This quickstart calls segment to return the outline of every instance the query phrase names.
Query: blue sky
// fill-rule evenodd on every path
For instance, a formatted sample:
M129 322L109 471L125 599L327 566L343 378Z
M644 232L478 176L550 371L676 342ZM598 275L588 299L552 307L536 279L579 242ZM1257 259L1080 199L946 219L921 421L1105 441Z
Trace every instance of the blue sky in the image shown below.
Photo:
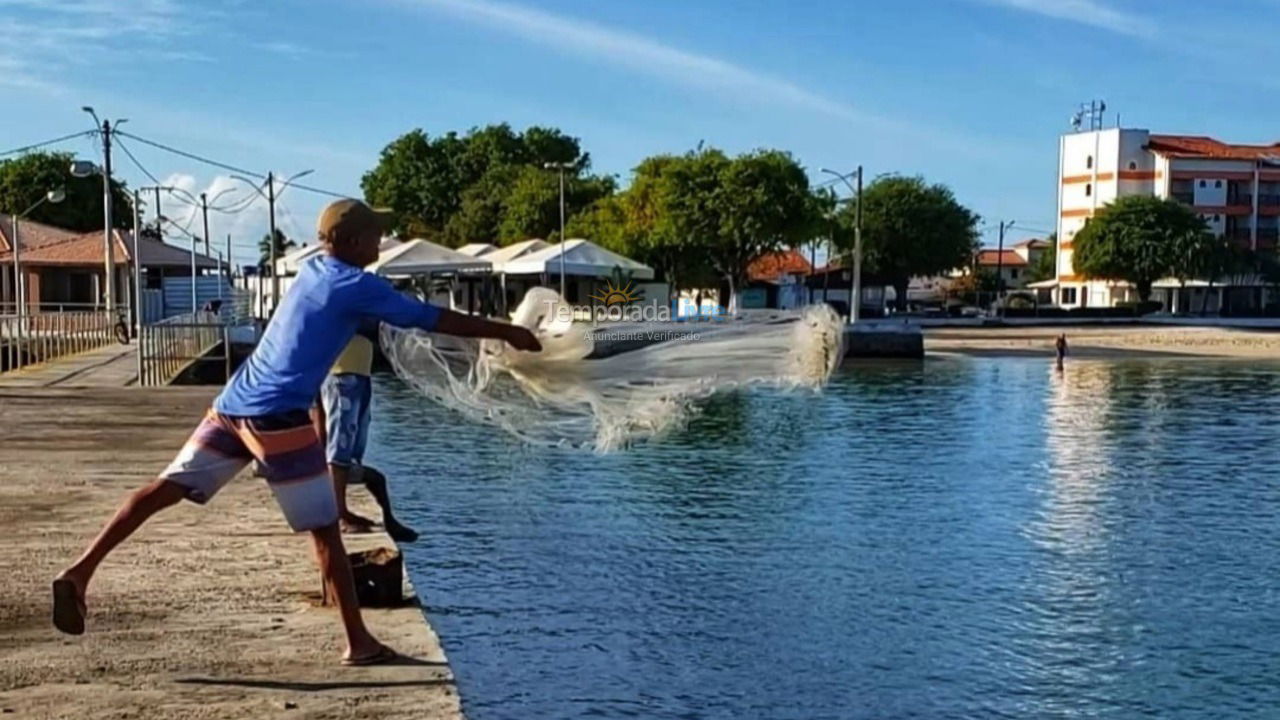
M414 126L436 133L495 122L553 125L581 138L598 171L625 177L644 155L688 150L701 141L736 152L764 146L790 150L816 179L820 167L920 174L946 184L992 225L1004 218L1036 230L1053 227L1056 141L1076 103L1100 96L1109 103L1108 122L1168 132L1201 133L1241 142L1280 141L1280 77L1267 70L1280 61L1280 0L899 0L895 2L722 0L275 0L271 2L158 0L0 0L0 151L89 127L82 105L93 105L104 117L126 117L129 132L250 169L288 174L314 168L307 183L353 194L383 145ZM220 171L125 140L137 159L156 176L195 192L233 186ZM214 216L214 237L235 233L244 261L266 225L264 208L255 206L235 217ZM307 239L322 197L289 189L282 201L281 226ZM118 172L136 187L149 181L120 153ZM92 144L80 139L61 146L90 156ZM165 215L188 217L176 200Z

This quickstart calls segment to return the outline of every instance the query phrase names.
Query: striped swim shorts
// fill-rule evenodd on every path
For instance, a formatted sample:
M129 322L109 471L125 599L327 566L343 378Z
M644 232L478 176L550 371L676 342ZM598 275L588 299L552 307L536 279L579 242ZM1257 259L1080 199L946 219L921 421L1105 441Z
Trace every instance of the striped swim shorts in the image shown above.
M296 531L318 529L335 523L338 518L336 499L324 452L308 411L301 411L254 417L231 417L210 410L174 460L159 477L186 488L186 498L198 504L204 504L251 462L256 461L290 526Z

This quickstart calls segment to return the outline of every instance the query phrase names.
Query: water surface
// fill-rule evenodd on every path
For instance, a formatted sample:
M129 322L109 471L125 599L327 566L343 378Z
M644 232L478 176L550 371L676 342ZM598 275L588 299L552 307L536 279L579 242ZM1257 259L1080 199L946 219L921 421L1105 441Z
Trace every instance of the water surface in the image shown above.
M1194 361L1074 362L1060 375L1041 359L961 358L849 368L821 395L753 391L716 398L685 432L612 456L522 447L496 431L474 426L419 398L392 376L380 377L370 461L389 472L405 517L425 532L423 540L407 549L411 574L451 660L470 720L621 717L734 719L965 717L1209 718L1274 712L1280 705L1280 516L1280 364Z

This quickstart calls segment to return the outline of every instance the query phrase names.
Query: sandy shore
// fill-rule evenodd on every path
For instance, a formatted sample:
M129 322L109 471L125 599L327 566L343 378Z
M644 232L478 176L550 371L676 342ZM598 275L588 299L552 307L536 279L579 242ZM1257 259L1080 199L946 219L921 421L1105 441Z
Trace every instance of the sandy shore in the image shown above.
M245 476L236 480L206 508L184 503L160 515L105 562L90 591L88 632L79 638L60 635L50 626L48 581L96 532L123 495L167 464L209 402L214 390L0 389L0 523L5 535L0 554L0 713L23 718L461 718L450 672L436 638L416 606L365 612L374 633L418 662L394 667L344 668L337 665L341 644L335 611L317 607L319 581L305 536L290 533L263 482ZM364 536L354 548L393 544L385 535ZM357 508L374 515L371 501Z
M1054 356L1054 340L1060 332L1067 335L1070 357L1118 358L1131 357L1206 357L1268 359L1280 360L1280 332L1273 332L1206 327L1152 326L1128 325L1122 326L989 327L963 327L929 328L925 330L925 352L976 355Z

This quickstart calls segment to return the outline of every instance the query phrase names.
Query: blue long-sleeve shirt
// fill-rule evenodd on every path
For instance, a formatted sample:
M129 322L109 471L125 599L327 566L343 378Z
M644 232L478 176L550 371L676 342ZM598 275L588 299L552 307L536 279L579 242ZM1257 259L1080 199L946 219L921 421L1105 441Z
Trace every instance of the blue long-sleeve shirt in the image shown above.
M433 330L440 315L440 308L411 299L399 293L384 279L325 254L307 260L280 305L255 350L233 376L214 403L215 411L230 416L260 416L311 408L327 372L359 327L370 321L381 321L396 326Z

